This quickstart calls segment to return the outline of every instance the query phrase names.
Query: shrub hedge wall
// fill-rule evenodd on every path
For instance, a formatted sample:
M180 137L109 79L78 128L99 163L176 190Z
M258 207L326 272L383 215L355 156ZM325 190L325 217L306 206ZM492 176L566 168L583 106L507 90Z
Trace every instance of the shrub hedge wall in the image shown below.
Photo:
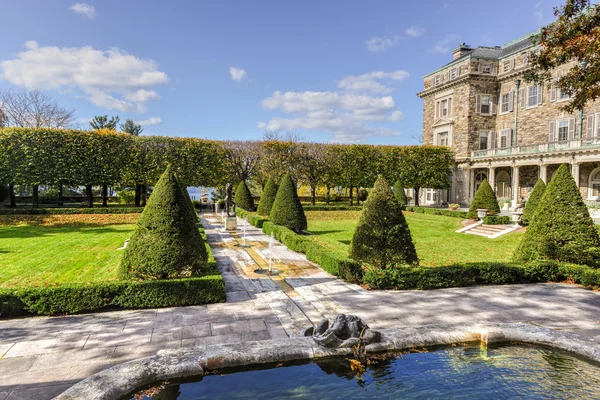
M588 288L595 288L600 286L600 271L586 266L571 264L565 264L549 261L538 261L520 265L505 263L470 263L439 267L401 268L381 270L369 270L365 272L363 282L374 289L392 289L397 290L420 289L432 289L490 284L535 283L568 281L578 283Z
M222 277L218 271L210 247L206 244L211 272L203 276L165 280L131 281L119 281L90 284L74 284L46 287L14 289L0 289L0 318L12 317L30 314L49 315L71 314L96 311L108 308L116 308L129 309L186 306L222 302L226 300L225 287ZM201 233L205 240L202 228Z
M110 207L108 208L40 208L36 209L30 208L4 208L0 209L0 215L62 215L85 214L119 214L140 213L143 211L143 207Z
M424 207L407 206L405 211L412 212L420 213L437 215L453 217L457 218L466 219L467 217L467 212L463 211L460 211L445 209L430 208Z
M507 216L485 216L483 219L483 224L490 225L503 225L510 224L511 222L511 217Z

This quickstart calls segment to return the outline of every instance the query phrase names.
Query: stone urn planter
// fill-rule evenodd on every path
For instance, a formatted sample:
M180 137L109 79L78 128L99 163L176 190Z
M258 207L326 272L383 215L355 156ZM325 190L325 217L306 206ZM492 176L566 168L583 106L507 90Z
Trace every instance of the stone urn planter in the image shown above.
M487 215L488 211L488 209L477 209L477 215L480 220L484 220L482 219Z
M459 208L459 204L449 204L449 209L453 211L455 211Z

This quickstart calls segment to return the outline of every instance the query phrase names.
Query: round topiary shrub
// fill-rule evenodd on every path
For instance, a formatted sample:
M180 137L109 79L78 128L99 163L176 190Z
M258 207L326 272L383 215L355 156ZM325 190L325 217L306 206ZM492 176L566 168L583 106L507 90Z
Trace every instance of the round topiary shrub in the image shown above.
M273 179L269 178L262 192L257 210L257 213L262 216L269 216L270 213L277 194L277 187Z
M137 226L131 238L122 258L119 271L122 278L139 279L164 279L193 274L201 270L206 266L207 258L207 251L202 237L190 212L190 207L180 185L169 166L159 180L154 189L144 210L138 220Z
M392 189L396 199L404 211L405 208L408 204L408 200L402 183L398 180L394 185Z
M270 220L275 224L284 226L298 233L307 229L307 222L305 214L297 194L297 189L289 174L285 174L281 180L270 214Z
M383 269L394 267L398 267L409 264L413 265L418 264L418 258L408 225L402 213L402 209L390 187L381 175L376 182L364 206L350 245L350 257L358 261L366 263L378 268Z
M529 225L536 209L546 189L546 185L542 179L538 179L526 203L525 207L523 211L522 220L522 225Z
M235 206L239 208L243 209L247 211L255 211L255 206L253 197L245 181L241 181L238 186L235 193L234 200Z
M467 218L472 219L478 219L477 213L477 209L487 209L489 214L496 214L500 212L500 208L495 194L492 188L486 179L484 179L474 196L472 203L467 214Z
M515 262L525 262L537 260L553 260L588 265L594 267L600 266L600 237L592 219L570 172L567 165L563 164L558 169L541 198L523 238L513 257Z

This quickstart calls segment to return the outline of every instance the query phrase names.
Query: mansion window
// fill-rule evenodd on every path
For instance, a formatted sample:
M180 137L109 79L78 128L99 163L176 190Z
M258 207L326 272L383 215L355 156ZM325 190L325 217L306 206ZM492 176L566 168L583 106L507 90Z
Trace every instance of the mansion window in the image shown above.
M511 92L502 94L501 97L501 113L505 113L513 111L512 102L513 104L513 97L512 90Z
M486 74L492 74L493 70L493 65L489 64L485 65L482 65L481 72L481 73Z
M480 113L483 114L490 114L491 112L491 96L489 95L483 95L481 96Z
M449 97L444 99L436 101L435 108L435 117L436 119L444 117L450 117L452 114L452 97Z
M558 122L558 141L567 141L569 138L569 121L567 120L563 120Z
M503 72L507 72L511 70L512 61L510 60L503 62Z
M570 98L570 96L569 94L564 92L558 88L557 87L557 91L558 97L557 95L558 100L565 100Z
M480 134L479 139L479 148L480 150L484 150L488 149L488 135L487 133L485 134Z
M438 75L435 77L434 84L437 86L441 84L441 77L442 76Z
M589 189L588 198L590 200L598 200L600 196L600 168L596 168L590 175Z
M501 130L500 135L500 148L504 148L508 147L509 139L507 130L505 129L506 130Z
M441 116L448 116L449 112L448 101L448 99L441 101Z
M538 105L538 86L532 86L528 88L528 92L527 105L529 107L533 107Z
M440 133L438 136L438 145L443 146L449 146L449 137L448 132L443 132L445 133Z

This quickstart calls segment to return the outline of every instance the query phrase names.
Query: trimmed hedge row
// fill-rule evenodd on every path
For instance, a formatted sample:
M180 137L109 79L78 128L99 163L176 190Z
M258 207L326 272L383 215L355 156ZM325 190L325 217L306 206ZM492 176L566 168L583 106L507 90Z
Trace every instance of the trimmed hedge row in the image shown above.
M573 264L564 264L548 261L537 261L522 265L503 263L470 263L439 267L402 268L381 270L369 270L365 272L363 282L373 289L385 289L404 290L417 289L422 290L490 284L498 285L502 284L525 283L559 282L568 281L578 283L588 288L600 287L600 270Z
M511 222L511 217L509 216L485 216L483 219L483 224L490 225L503 225L510 224Z
M208 265L214 271L203 276L164 280L130 281L119 281L89 284L72 284L48 287L13 289L0 289L0 318L14 317L29 314L50 315L71 314L94 311L110 308L118 308L129 309L186 306L222 302L226 301L225 286L212 255L210 247L205 243L209 257ZM200 228L201 235L206 240L203 228Z
M0 215L62 215L85 214L126 214L141 213L144 208L130 207L118 207L112 208L41 208L37 209L29 208L25 209L13 208L4 208L0 209Z
M463 211L460 211L445 209L429 208L423 207L407 206L405 210L411 212L429 214L445 216L453 217L457 218L466 219L467 217L467 212Z
M310 205L303 205L303 209L306 211L361 211L363 207L364 206L354 206L344 205L336 206L314 205L316 206Z
M262 228L264 223L264 222L268 221L268 218L262 217L256 214L252 213L240 208L236 208L236 215L240 218L245 219L252 225L258 228Z

